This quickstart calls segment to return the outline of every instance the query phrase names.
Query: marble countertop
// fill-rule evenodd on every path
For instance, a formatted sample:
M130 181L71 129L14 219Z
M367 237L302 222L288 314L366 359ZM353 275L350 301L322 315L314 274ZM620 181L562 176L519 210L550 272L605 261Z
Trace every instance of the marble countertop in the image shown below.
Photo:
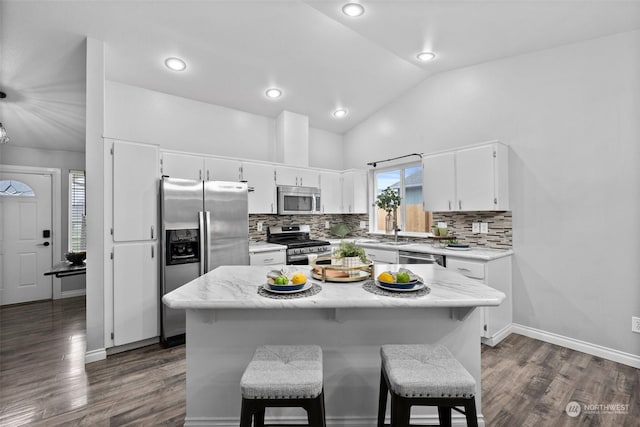
M452 308L486 306L499 306L505 298L505 294L480 282L434 264L414 265L387 265L381 264L376 266L376 275L385 270L396 271L401 267L410 268L412 272L422 277L425 283L431 290L429 294L415 298L399 298L373 294L363 289L363 282L338 283L310 280L321 285L322 291L312 296L294 299L276 299L264 297L258 294L258 287L266 282L266 275L269 270L282 268L284 266L225 266L219 267L167 294L163 298L163 302L171 308L186 309L254 309L293 308L297 309L310 308L368 308L405 307L409 308L448 307ZM288 266L286 268L304 272L309 277L309 266Z
M360 239L350 239L348 238L343 240L352 241L363 247L400 251L407 251L442 255L463 258L474 259L488 261L508 256L513 255L513 250L509 249L495 249L480 247L472 247L468 250L460 250L441 248L437 246L433 246L432 243L409 243L398 245L391 244L381 241L377 242L373 239L362 238ZM331 239L330 242L335 245L339 244L341 240Z
M249 253L255 253L264 252L277 251L286 250L288 246L278 244L263 242L250 242L249 247Z

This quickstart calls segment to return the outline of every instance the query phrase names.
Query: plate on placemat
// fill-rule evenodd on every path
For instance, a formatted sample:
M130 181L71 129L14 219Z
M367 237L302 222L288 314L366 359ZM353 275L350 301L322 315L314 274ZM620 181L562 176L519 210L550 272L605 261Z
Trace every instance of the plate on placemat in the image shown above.
M390 291L405 292L410 292L417 291L424 288L425 284L421 282L417 281L412 282L408 283L398 284L396 283L392 284L381 282L376 279L375 283L379 288ZM402 287L397 286L401 285Z
M284 294L288 294L302 292L306 291L312 287L312 283L308 280L302 287L298 287L298 285L272 285L268 283L264 285L264 289L269 292L273 293ZM281 289L287 287L295 289ZM272 288L272 286L276 286L276 289Z

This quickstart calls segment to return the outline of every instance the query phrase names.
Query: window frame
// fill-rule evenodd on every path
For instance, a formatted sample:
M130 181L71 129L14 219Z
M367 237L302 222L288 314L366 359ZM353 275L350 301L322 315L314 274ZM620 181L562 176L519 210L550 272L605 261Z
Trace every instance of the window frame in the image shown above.
M371 194L372 199L371 210L369 213L369 234L388 235L384 230L377 230L377 207L375 202L377 198L377 174L393 171L400 171L400 194L402 201L398 214L400 223L405 227L406 221L406 203L403 202L406 200L405 177L405 170L409 168L418 167L423 167L422 161L406 162L387 167L373 169L371 177L372 181L371 190ZM427 237L431 234L426 230L422 232L401 230L397 235L404 236ZM424 194L423 199L424 202Z
M68 236L67 246L68 252L86 251L86 171L80 170L70 169L68 176L68 227L67 238ZM84 248L74 250L74 244L75 240L73 234L73 226L76 222L73 215L74 209L74 195L75 179L80 173L83 177L84 184L83 193L83 209L81 227L82 225L82 230L80 239L82 242L83 238L82 235L84 235Z

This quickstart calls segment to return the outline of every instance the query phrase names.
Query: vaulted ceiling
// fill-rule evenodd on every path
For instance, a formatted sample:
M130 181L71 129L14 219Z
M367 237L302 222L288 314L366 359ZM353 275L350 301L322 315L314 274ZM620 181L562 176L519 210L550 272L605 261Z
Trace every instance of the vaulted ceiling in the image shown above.
M214 1L55 1L4 1L0 2L1 31L0 60L0 89L9 96L0 101L0 117L14 145L76 151L84 151L85 77L85 38L89 36L104 41L106 48L106 79L271 117L287 110L310 116L310 126L338 133L344 133L373 113L435 73L587 39L640 28L640 1L539 0L521 1L452 1L361 1L367 12L356 19L342 14L343 1ZM180 73L169 71L162 62L171 55L185 59L188 68ZM284 90L279 100L268 100L263 92L272 85ZM436 52L436 59L422 64L414 55L424 50ZM331 114L336 107L347 107L349 114L338 121Z

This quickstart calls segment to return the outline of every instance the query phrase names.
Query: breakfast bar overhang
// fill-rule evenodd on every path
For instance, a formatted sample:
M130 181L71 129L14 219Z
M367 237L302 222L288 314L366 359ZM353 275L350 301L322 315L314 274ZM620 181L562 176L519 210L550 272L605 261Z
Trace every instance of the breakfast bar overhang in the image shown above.
M260 295L257 289L266 282L266 274L274 266L222 266L192 281L164 296L163 302L171 308L186 309L187 406L185 426L238 426L240 411L240 379L257 346L271 344L317 344L323 349L325 405L328 426L370 427L376 424L380 369L380 346L386 344L438 343L446 346L476 380L476 401L479 423L483 426L481 392L480 334L481 324L478 306L498 306L505 297L503 293L474 280L436 265L413 265L375 265L375 275L386 270L396 271L403 266L421 277L430 289L428 294L412 298L378 295L364 289L363 282L337 283L312 281L323 288L320 292L309 297L290 299L274 299ZM266 411L267 420L298 424L306 422L306 414L302 410L280 408ZM412 422L437 422L436 408L415 407L412 411ZM309 271L300 270L309 276ZM454 411L454 426L457 419Z

